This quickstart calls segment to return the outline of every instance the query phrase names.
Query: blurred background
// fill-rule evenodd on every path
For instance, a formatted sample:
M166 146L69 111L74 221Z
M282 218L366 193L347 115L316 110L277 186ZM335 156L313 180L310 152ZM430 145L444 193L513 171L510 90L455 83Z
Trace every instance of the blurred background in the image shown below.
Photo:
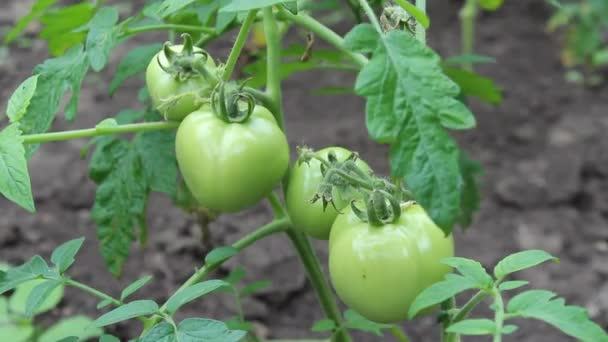
M544 249L561 259L560 265L548 264L520 274L520 278L531 281L533 287L550 289L565 297L567 302L586 307L595 321L608 328L608 133L608 85L599 83L591 87L568 81L562 50L563 35L547 32L547 24L555 9L541 0L529 1L508 1L498 12L482 12L477 21L476 53L496 58L497 63L479 66L476 71L493 79L504 91L504 102L497 107L474 101L470 103L478 121L478 128L455 136L467 152L484 166L482 205L469 231L456 230L457 255L476 259L489 269L505 255L524 249ZM148 206L149 243L145 250L136 245L120 279L113 278L102 262L89 213L94 200L95 186L87 177L87 161L78 154L87 140L44 144L29 164L38 214L32 215L0 197L0 260L16 265L37 253L47 257L54 247L70 239L86 235L85 247L71 272L74 278L116 295L123 286L144 275L153 274L155 278L138 296L163 300L200 265L205 252L196 219L173 207L170 199L156 194ZM303 73L284 81L284 92L287 128L292 147L305 144L317 148L336 144L355 150L379 173L388 174L387 149L369 139L364 123L364 100L353 95L326 96L311 94L314 88L351 86L355 75L347 72L322 70ZM276 236L256 244L230 261L218 274L224 275L241 264L247 271L246 280L270 280L274 284L243 302L247 318L255 322L258 333L274 338L316 336L308 330L323 315L288 239ZM143 42L164 42L166 35L151 32L130 40L114 50L111 67L98 74L88 73L80 97L80 115L74 124L58 119L51 130L60 130L90 127L124 109L139 107L135 95L144 82L134 77L111 98L106 91L118 61L127 51ZM33 23L22 38L7 47L0 47L0 103L5 104L16 86L31 74L32 69L48 57L46 42L34 39L40 27ZM459 55L460 47L458 12L463 1L429 1L431 24L428 43L444 57ZM212 245L226 245L270 218L268 207L262 205L242 214L222 216L210 226ZM74 313L96 314L96 300L71 288L58 308L42 318L43 324ZM228 297L212 296L184 308L183 317L195 315L221 319L235 313L234 303ZM526 320L508 340L547 342L572 340L544 324ZM32 0L5 0L0 3L0 36L4 35L17 19L29 12ZM437 326L432 317L405 324L414 341L438 341ZM209 48L216 58L226 58L232 42L219 40ZM109 331L124 337L137 333L136 325L120 325ZM141 3L123 1L120 8L126 14L139 10ZM391 339L359 334L356 341L387 341ZM328 257L324 243L317 243L318 255L324 263ZM335 28L342 34L352 23L342 23ZM287 39L303 41L301 36L292 32Z

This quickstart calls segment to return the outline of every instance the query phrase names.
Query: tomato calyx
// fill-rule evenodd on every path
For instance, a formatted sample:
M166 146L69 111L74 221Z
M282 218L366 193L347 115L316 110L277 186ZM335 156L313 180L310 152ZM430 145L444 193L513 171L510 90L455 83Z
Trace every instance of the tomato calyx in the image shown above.
M244 122L250 117L254 110L255 106L255 100L253 96L243 90L244 84L239 85L234 82L220 82L212 92L210 101L214 113L221 119L228 123L240 123Z
M332 151L328 152L327 156L320 156L311 149L304 147L298 148L299 158L298 163L309 163L312 159L319 160L323 179L311 201L313 204L321 199L324 211L330 204L339 212L334 203L334 188L344 197L345 193L351 200L351 206L354 213L363 221L375 226L379 226L397 221L401 214L401 202L410 201L414 198L409 191L385 179L376 176L361 169L356 163L358 153L353 153L343 161L339 161ZM358 208L362 203L366 207L363 209Z
M207 68L206 63L211 56L206 51L198 49L194 49L194 45L191 36L186 33L181 35L183 42L182 51L176 52L173 48L171 42L165 42L162 52L168 61L168 65L163 65L158 55L157 62L161 69L174 77L177 81L184 82L193 76L202 76L206 81L216 83L218 79L216 75L214 75L212 71Z

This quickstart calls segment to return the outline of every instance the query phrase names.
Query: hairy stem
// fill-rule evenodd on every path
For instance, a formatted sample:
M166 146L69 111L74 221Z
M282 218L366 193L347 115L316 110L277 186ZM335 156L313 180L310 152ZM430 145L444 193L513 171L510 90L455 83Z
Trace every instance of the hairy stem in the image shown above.
M426 32L425 28L421 25L417 25L416 28L416 38L421 42L425 44L426 44ZM416 0L416 7L426 14L426 4L427 0Z
M469 55L473 54L474 50L475 19L477 15L477 0L466 0L465 4L460 11L459 15L461 23L462 47L462 55ZM471 64L466 64L465 66L469 71L473 68Z
M504 303L500 292L496 286L493 290L492 294L494 298L494 302L495 318L496 328L493 339L493 342L501 342L502 338L502 333L504 321L504 314L505 316L504 307Z
M179 122L149 122L145 123L140 123L120 125L105 127L101 127L57 132L23 135L23 144L30 144L77 139L91 137L116 134L132 133L144 131L163 130L174 129L179 126Z
M324 40L335 47L349 57L360 67L362 67L368 63L368 59L364 55L350 51L344 45L344 39L326 26L313 18L305 14L301 14L295 15L284 9L280 8L279 7L280 15L286 19L310 31L320 38Z
M284 117L282 109L282 95L280 70L279 66L281 65L281 39L278 30L277 24L271 7L263 8L263 15L264 31L267 44L267 91L266 91L272 100L277 112L273 112L280 128L284 131Z
M383 31L379 21L374 11L369 4L367 0L359 0L359 2L363 10L364 10L370 21L377 31L382 35Z
M223 75L223 80L229 80L233 72L239 57L249 35L250 30L252 25L256 18L257 10L251 10L248 14L242 25L230 54L226 62L225 69Z
M298 253L307 273L308 277L322 307L327 317L335 322L337 326L340 326L341 319L341 315L328 284L322 271L317 257L308 239L304 234L293 229L289 229L287 233ZM334 340L337 342L347 342L351 341L351 337L346 330L341 329L335 333Z

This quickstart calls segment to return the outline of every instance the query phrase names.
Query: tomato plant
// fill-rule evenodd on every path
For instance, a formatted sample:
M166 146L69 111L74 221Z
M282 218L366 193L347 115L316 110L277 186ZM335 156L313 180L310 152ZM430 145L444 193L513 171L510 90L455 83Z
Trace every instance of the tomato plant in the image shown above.
M399 219L393 223L376 226L367 222L363 222L350 208L338 216L332 227L329 243L329 268L332 282L339 297L350 307L369 319L377 322L392 323L406 319L410 305L425 288L441 280L445 274L449 272L449 268L440 262L445 258L452 257L454 253L453 240L451 236L446 236L432 221L418 204L405 203Z
M353 328L380 336L388 332L402 342L411 341L398 322L414 319L437 308L443 342L455 342L468 335L488 335L496 342L515 331L514 319L529 318L541 320L582 341L608 341L608 334L580 307L568 305L552 291L523 290L506 302L504 292L525 287L529 282L506 279L514 273L558 258L537 249L515 253L498 262L491 275L479 262L454 256L455 227L468 228L479 205L478 178L481 166L469 157L449 132L475 128L477 120L467 105L471 96L498 106L502 99L501 90L489 79L474 72L472 64L494 62L492 58L475 55L473 43L475 18L479 10L499 10L502 0L466 0L460 13L462 28L462 55L443 58L425 42L430 23L425 0L366 1L202 0L148 0L128 16L129 6L110 6L103 1L62 4L56 1L36 0L30 13L19 19L4 39L7 44L19 38L31 22L38 20L44 25L38 37L48 42L50 55L10 96L0 136L0 194L30 212L37 211L27 165L42 143L75 139L91 138L80 154L89 156L89 177L97 186L89 218L95 225L100 254L112 275L121 276L132 246L138 241L145 247L148 239L146 212L152 193L163 193L186 213L195 215L204 235L215 217L240 212L267 200L271 220L225 246L213 246L189 278L167 297L162 294L152 299L131 299L154 278L143 275L116 294L107 293L68 275L85 240L77 237L57 247L47 259L37 255L18 266L0 269L0 337L21 338L31 341L75 341L102 334L105 327L129 320L140 320L143 330L126 332L121 338L141 342L189 340L230 342L263 340L243 311L242 299L269 285L265 280L241 286L245 270L235 269L225 277L207 279L227 261L251 245L274 234L285 234L299 258L326 318L314 323L312 330L324 334L325 341L350 342ZM300 147L298 160L290 166L290 149L285 120L291 110L283 95L283 80L291 75L315 69L356 72L355 85L339 89L365 98L365 123L370 139L388 146L387 175L379 175L347 148L330 147L317 151ZM135 45L119 61L107 93L114 94L128 78L145 75L145 86L132 96L139 101L137 107L106 117L92 128L48 132L60 111L68 122L78 117L79 94L88 72L106 72L118 45L128 42ZM64 326L62 320L43 333L31 318L57 305L64 288L74 288L93 296L103 313L91 322L85 317ZM218 292L229 294L235 302L236 316L224 321L200 317L180 319L182 306ZM329 281L308 236L329 240ZM169 41L143 45L130 38L157 31L166 32ZM211 57L205 50L216 41L231 42L230 54ZM489 299L494 318L469 318L474 308ZM343 37L326 24L352 19L358 22ZM290 29L299 30L304 39L291 46L283 46ZM461 306L456 304L455 297L472 290L475 294ZM107 333L99 339L104 342L120 341ZM74 323L92 329L73 331ZM349 307L341 313L338 297Z
M311 203L311 201L317 192L324 178L321 167L322 163L317 160L312 160L307 163L302 163L294 166L289 177L289 182L286 195L286 207L295 229L299 230L315 238L325 240L329 239L330 229L339 212L349 204L351 199L347 197L347 194L336 190L332 193L333 201L333 205L324 207L322 202ZM351 151L340 147L329 147L315 152L319 156L326 156L330 153L334 154L337 160L343 162L354 155ZM365 162L357 158L354 162L365 172L369 172L369 168Z

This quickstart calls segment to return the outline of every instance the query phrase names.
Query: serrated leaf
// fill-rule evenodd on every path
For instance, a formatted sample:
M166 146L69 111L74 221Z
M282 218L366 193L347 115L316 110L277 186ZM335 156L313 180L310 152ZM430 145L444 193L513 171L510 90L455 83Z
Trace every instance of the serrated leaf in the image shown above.
M519 288L529 284L529 282L527 281L508 281L504 282L499 285L499 289L500 291L511 290Z
M46 263L40 256L36 255L27 262L17 267L9 269L10 270L0 272L0 294L13 289L19 285L28 281L36 278L43 274L47 274L51 272Z
M238 249L231 246L225 246L221 247L215 248L211 251L205 256L205 264L212 265L222 263L238 253Z
M513 254L506 257L497 264L494 269L494 276L498 279L502 279L512 273L536 266L537 265L551 260L559 263L559 260L543 250L527 250L529 251L524 251Z
M54 7L46 11L39 19L42 27L38 36L47 41L49 52L54 56L59 56L63 54L70 48L85 41L87 34L85 31L80 29L86 25L93 16L96 10L96 6L92 3L88 2L83 2L58 8Z
M138 133L134 141L135 148L141 159L150 189L153 191L165 193L173 198L177 192L177 186L178 170L175 152L175 131L153 131Z
M118 66L114 77L109 86L109 92L112 96L118 88L122 85L125 80L133 76L138 75L141 71L145 69L155 54L159 52L162 46L161 44L152 44L150 45L138 46L125 55L121 60Z
M423 26L424 29L428 29L430 25L430 20L426 14L421 10L406 0L394 0L394 2L400 6L405 10L413 17L414 17L419 24Z
M245 337L246 333L245 331L235 330L230 330L224 322L209 319L197 318L188 318L179 323L178 330L178 341L193 342L197 341L214 342L236 342L240 341Z
M239 296L242 297L246 297L255 293L263 289L270 287L273 283L270 281L258 281L247 285L239 291Z
M39 312L39 310L44 303L49 297L55 289L62 285L62 281L58 280L46 280L33 287L27 299L25 307L25 313L26 317L32 317L35 313Z
M150 275L143 277L136 281L132 283L128 286L121 292L120 301L124 301L127 297L134 293L147 284L153 277Z
M175 293L168 299L166 305L166 309L168 313L174 313L182 306L190 302L206 295L218 289L225 287L230 287L231 285L225 281L219 280L209 280L193 285Z
M27 166L26 153L23 143L23 139L18 124L12 124L0 132L0 193L10 200L32 213L35 212L35 206L31 186L30 178Z
M468 97L475 97L488 103L493 104L499 104L503 101L502 90L497 87L493 80L467 70L444 66L443 70L446 75L460 87L462 94Z
M121 306L101 316L92 323L92 326L98 328L113 324L130 319L138 317L150 315L156 313L159 309L158 305L154 301L148 300L137 300Z
M36 89L25 114L20 121L20 129L26 134L44 133L49 129L61 104L66 91L71 90L71 96L65 108L64 114L67 120L72 120L76 117L81 84L88 69L89 64L84 51L82 45L77 45L66 52L63 56L47 60L34 69L34 73L39 75ZM26 150L29 158L39 145L28 145Z
M590 320L585 309L581 307L566 305L564 299L560 298L555 298L555 293L544 290L530 290L519 294L511 299L507 306L508 312L516 316L541 320L551 325L569 335L583 341L592 341L603 342L608 341L608 334L597 324Z
M97 225L97 233L101 246L101 253L110 270L114 275L118 276L127 257L132 243L135 239L136 228L145 229L145 209L149 193L147 179L141 158L134 147L128 141L109 138L100 140L92 157L89 166L89 176L97 185L95 202L91 214L92 218Z
M393 176L404 178L406 184L416 198L443 231L450 232L460 213L461 206L462 180L459 167L459 153L455 143L442 127L457 129L472 128L475 123L474 117L464 104L454 98L460 93L458 86L443 74L437 54L406 32L396 29L380 36L370 24L363 24L355 27L345 38L345 46L356 52L366 52L373 48L373 57L358 75L355 87L357 94L367 97L367 125L370 135L379 142L392 144L390 153L391 171Z
M101 7L89 22L89 30L86 41L86 48L88 59L93 70L100 71L104 68L109 58L111 51L115 45L117 40L117 32L115 28L119 18L117 9L112 7Z
M408 317L413 318L421 311L426 308L428 308L438 304L466 290L477 288L478 284L469 279L459 275L452 274L448 274L444 280L434 284L427 288L419 294L411 305L408 312Z
M51 257L51 261L57 268L60 273L64 272L72 265L75 260L75 256L81 248L85 238L81 237L67 242L56 248L52 253Z
M460 152L459 165L463 181L461 203L461 210L458 222L465 231L473 222L473 214L479 209L481 201L481 194L478 183L483 171L481 165L477 162L470 159L468 157L464 152Z
M10 307L12 311L27 316L32 316L28 314L39 314L50 310L56 307L62 299L64 292L64 287L59 285L54 286L45 283L50 282L56 282L60 280L54 280L34 279L21 284L17 286L14 293L10 298ZM28 313L28 305L34 305L38 307L32 308L32 312ZM46 292L45 287L47 286L53 287ZM33 292L35 297L30 298ZM40 286L39 290L33 291Z
M27 27L31 22L47 10L51 6L59 0L37 0L32 6L31 11L26 15L18 20L14 27L7 33L4 40L5 44L9 43L19 36Z
M219 12L235 12L246 11L254 9L257 9L274 5L280 4L287 1L283 0L232 0L228 5L221 8Z
M492 286L493 281L492 277L488 274L484 268L479 262L472 260L464 258L456 257L452 257L441 260L442 263L450 266L458 270L462 275L476 284L480 288L488 288Z
M378 323L371 321L354 311L349 309L344 312L344 317L345 321L342 325L346 328L367 332L381 337L384 335L382 330L389 329L393 326L390 324Z
M329 319L324 319L318 321L314 323L311 329L312 332L318 332L333 331L337 326L335 322L333 320Z
M38 75L33 75L21 83L13 93L9 99L7 106L6 113L8 117L12 123L19 121L25 114L35 91L37 85Z

